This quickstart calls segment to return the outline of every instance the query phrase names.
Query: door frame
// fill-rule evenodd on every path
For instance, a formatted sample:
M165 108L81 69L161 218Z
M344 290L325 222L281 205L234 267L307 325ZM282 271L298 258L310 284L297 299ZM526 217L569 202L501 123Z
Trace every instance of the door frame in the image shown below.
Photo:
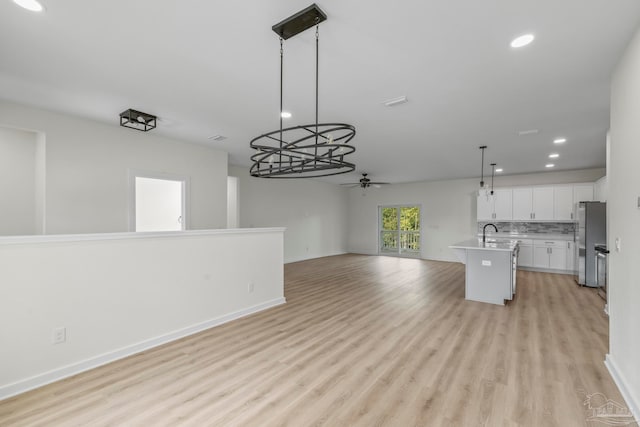
M128 172L129 201L128 206L128 229L131 233L136 231L136 178L146 178L181 182L182 186L182 198L181 202L182 220L182 231L190 229L190 211L189 207L190 195L190 177L186 175L175 174L162 172L148 171L133 169L129 169Z
M414 258L422 258L423 242L423 219L424 215L423 211L422 204L418 203L410 204L412 203L404 203L402 204L390 204L378 205L377 210L378 219L377 224L377 251L378 255ZM395 253L382 252L382 240L381 236L382 228L382 208L402 208L404 207L418 207L420 211L419 217L420 225L419 231L420 235L420 250L417 252L400 252L400 249ZM400 221L400 215L398 215L398 221ZM399 227L398 223L398 233L400 233Z

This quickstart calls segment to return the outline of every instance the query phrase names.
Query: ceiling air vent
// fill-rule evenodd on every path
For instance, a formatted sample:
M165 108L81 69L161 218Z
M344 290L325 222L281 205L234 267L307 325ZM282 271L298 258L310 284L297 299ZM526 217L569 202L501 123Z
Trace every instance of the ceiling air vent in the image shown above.
M383 105L390 107L406 103L408 102L408 100L406 96L401 96L399 97L387 100L383 102Z
M227 139L228 138L222 135L213 135L208 138L209 140L218 141L222 141Z

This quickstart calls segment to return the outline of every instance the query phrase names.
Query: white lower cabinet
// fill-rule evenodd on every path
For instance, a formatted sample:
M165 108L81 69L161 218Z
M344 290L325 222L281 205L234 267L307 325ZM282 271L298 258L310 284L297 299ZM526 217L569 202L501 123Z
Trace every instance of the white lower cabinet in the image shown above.
M575 243L571 241L568 241L567 244L566 249L566 270L571 271L575 271L576 269L575 265L576 255L575 247L576 247Z
M567 270L567 241L541 241L534 241L533 258L533 267L544 269Z
M533 267L533 240L518 240L519 246L518 261L517 265L523 267Z

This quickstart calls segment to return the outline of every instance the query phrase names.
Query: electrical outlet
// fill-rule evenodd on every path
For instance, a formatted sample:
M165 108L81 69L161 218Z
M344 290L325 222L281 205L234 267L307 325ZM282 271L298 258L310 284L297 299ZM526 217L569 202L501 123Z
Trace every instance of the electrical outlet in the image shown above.
M57 344L64 343L66 340L66 328L64 327L60 327L58 328L54 328L53 331L53 337L52 335L53 340L53 344Z
M249 293L253 293L254 291L254 284L253 282L249 282L248 285L248 291Z

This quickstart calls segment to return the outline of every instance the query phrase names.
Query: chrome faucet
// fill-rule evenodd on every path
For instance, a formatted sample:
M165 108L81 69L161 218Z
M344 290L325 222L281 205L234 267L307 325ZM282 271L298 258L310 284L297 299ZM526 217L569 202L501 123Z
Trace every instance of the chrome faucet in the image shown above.
M483 230L483 243L487 242L486 241L486 229L488 226L492 226L497 234L498 230L497 227L495 224L491 223L488 223L484 225Z

